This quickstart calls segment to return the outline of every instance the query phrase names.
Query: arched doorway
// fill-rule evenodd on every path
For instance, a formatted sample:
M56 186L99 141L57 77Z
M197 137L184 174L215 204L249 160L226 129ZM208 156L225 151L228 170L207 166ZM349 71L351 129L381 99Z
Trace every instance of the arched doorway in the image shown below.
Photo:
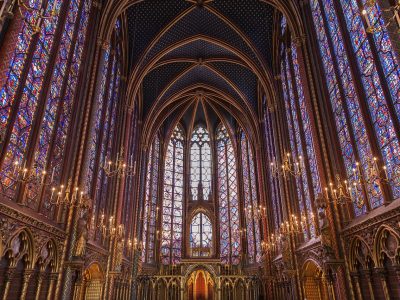
M104 277L100 267L97 263L93 263L85 270L84 277L84 286L83 291L84 299L87 300L100 300L102 296L104 281Z
M214 282L209 272L202 270L198 270L193 272L190 276L189 280L187 282L187 292L189 300L214 300Z
M327 285L322 270L314 261L309 261L304 264L303 270L303 274L302 278L304 297L308 300L320 300L327 299L328 293Z

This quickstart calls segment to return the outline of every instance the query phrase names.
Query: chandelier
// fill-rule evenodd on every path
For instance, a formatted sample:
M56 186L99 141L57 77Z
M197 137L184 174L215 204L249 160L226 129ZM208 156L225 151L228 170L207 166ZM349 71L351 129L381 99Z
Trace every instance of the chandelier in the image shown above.
M361 170L360 162L356 162L355 166L352 170L350 178L342 180L339 174L336 174L336 183L330 182L329 187L325 187L324 192L324 199L329 202L334 202L341 205L351 202L355 203L358 207L362 207L364 204L363 190L367 191L371 188L367 187L373 185L380 183L392 185L397 184L396 180L399 180L400 176L400 169L396 168L389 179L387 165L379 166L377 157L374 157L367 162L363 172Z
M125 176L130 177L134 176L136 171L136 162L133 162L133 155L130 156L129 162L126 162L124 158L124 150L122 147L121 153L117 153L116 159L115 161L109 160L105 157L103 165L101 165L101 167L107 177L116 177L120 178Z
M10 177L13 181L26 184L40 185L44 185L48 186L53 184L54 176L54 168L50 177L50 181L45 181L49 173L45 170L40 171L38 165L35 163L31 169L26 166L26 160L23 164L18 161L13 161L13 171Z
M261 205L257 206L259 207L250 205L249 206L244 208L244 211L247 216L251 219L252 218L256 219L258 221L264 219L266 215L266 207Z
M376 0L367 0L364 6L361 11L363 15L367 25L367 32L370 33L381 32L379 31L387 30L388 27L394 24L397 26L397 32L400 33L400 0L396 0L394 4L390 5L390 7L382 9L382 12L389 14L386 24L380 21L375 17L376 13L375 11L377 3ZM370 15L374 22L372 23L370 20Z
M286 179L290 175L297 177L301 176L302 172L303 159L301 155L297 158L291 158L291 154L289 153L285 153L287 154L283 156L283 162L280 166L275 159L270 163L270 170L273 177L277 178L282 177Z
M81 208L81 209L88 208L90 204L90 200L88 196L78 187L72 188L72 179L69 179L67 185L62 184L58 187L52 187L51 190L50 201L49 199L50 204L58 206L65 206Z
M116 220L114 216L110 216L106 221L104 212L102 212L100 218L100 220L96 227L100 230L101 234L104 238L108 238L123 239L124 233L124 224L117 224Z
M291 214L288 219L282 222L278 229L276 229L274 233L269 236L268 239L261 242L261 248L263 253L274 252L280 247L282 242L287 239L286 237L291 235L295 235L302 234L307 226L307 219L306 214L303 213L299 219L295 214ZM312 212L309 216L313 224L314 222L314 215Z
M279 230L280 235L289 235L302 233L304 228L305 228L307 223L307 219L305 214L302 214L300 218L293 214L291 214L289 218L285 221L281 223Z
M279 233L275 234L273 234L269 237L267 241L262 241L261 244L261 249L263 253L273 252L277 250L278 249L282 239L282 235Z

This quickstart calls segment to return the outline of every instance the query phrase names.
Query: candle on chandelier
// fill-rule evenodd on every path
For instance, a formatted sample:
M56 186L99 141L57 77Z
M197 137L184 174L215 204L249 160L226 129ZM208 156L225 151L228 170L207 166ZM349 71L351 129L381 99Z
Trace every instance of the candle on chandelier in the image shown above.
M55 189L55 187L52 187L51 192L50 202L51 201L52 201Z
M41 185L43 185L47 172L44 170L42 172L43 177L42 175L41 181Z
M369 20L368 13L366 9L363 9L362 11L362 15L363 15L367 24L367 27L370 28L371 28L371 25Z
M385 175L385 179L388 180L388 178L387 167L385 166L383 166L384 171Z
M15 160L14 165L13 175L15 175L15 174L17 170L18 165L19 165L18 161L16 161Z
M80 193L79 205L80 204L84 203L83 202L83 196L84 192L82 190Z
M53 182L55 171L55 167L53 167L52 172L51 178L51 182Z

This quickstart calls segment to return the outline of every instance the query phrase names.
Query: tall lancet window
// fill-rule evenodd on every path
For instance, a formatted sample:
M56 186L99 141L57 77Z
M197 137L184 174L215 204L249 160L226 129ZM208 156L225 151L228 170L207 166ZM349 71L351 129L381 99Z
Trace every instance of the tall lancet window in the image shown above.
M352 195L355 200L355 215L361 215L367 211L367 205L371 209L381 206L384 199L379 178L371 170L374 155L379 156L379 167L385 165L394 198L400 196L400 149L397 124L400 115L399 96L399 69L388 34L385 30L373 33L370 40L366 29L366 17L370 24L382 25L383 21L378 3L366 10L366 16L362 17L356 1L340 0L336 6L332 1L318 0L311 0L311 5L319 46L332 108L334 115L348 180L356 183L361 177L365 179L365 192L360 184L352 191ZM344 16L345 22L344 26L340 26L340 15ZM346 48L346 37L352 43ZM365 0L358 2L364 4ZM350 64L353 59L355 64ZM357 85L358 76L360 81ZM353 169L359 170L354 173ZM340 2L343 9L340 9Z
M386 30L374 33L373 35L375 43L371 43L368 38L365 26L367 24L363 22L359 7L356 1L340 0L341 3L349 34L352 46L361 75L361 80L367 98L365 100L368 104L372 123L375 129L379 145L381 149L383 159L387 169L386 172L391 182L394 199L400 196L400 144L397 136L399 128L396 128L395 122L400 120L399 90L399 71L397 62ZM374 22L383 23L378 3L371 10L368 9L368 19ZM382 204L382 201L377 203L372 203L372 207L376 207ZM378 52L379 60L374 60L374 53ZM397 121L395 119L395 114L397 114ZM384 90L389 89L389 93Z
M211 189L211 157L210 140L209 135L207 130L204 126L200 125L196 127L192 135L191 142L190 156L191 182L190 184L191 188L191 192L192 200L195 201L209 200Z
M195 257L207 257L211 255L212 247L212 224L209 217L203 213L197 213L193 218L190 227L190 241L191 255Z
M143 243L142 260L143 262L150 263L154 262L155 256L155 239L156 231L157 207L158 193L159 163L160 155L159 157L160 145L159 138L157 135L150 149L147 166L146 187L145 197L143 232L142 239Z
M223 124L221 123L217 129L216 135L217 151L218 175L218 187L220 234L220 257L222 262L228 264L239 264L241 249L240 238L240 223L238 197L237 174L237 168L235 154L233 146L227 130Z
M244 132L241 132L242 165L244 194L244 203L246 211L245 215L247 236L247 250L249 263L261 262L261 243L260 224L254 214L255 210L258 206L257 195L257 186L253 153L252 149Z
M4 154L0 160L1 177L0 182L0 187L6 195L13 197L17 186L14 176L14 163L18 163L30 169L34 168L38 175L45 171L53 173L54 181L60 181L68 129L70 125L70 114L75 100L75 92L79 75L82 53L85 48L86 29L88 24L91 7L91 1L87 0L55 1L56 0L40 1L28 1L33 10L24 10L20 25L13 29L18 35L15 42L14 52L4 58L3 65L0 69L0 123L1 131L4 136L1 147ZM38 206L39 199L43 194L43 187L34 187L26 192L26 202L31 208L39 210L50 218L53 213L50 204L46 201L46 210ZM44 18L42 22L38 22L38 11L41 6L45 15L54 14L52 18ZM61 14L64 9L67 13Z
M182 128L178 125L174 130L171 138L169 142L165 159L165 168L164 185L163 208L162 233L161 255L163 264L171 264L178 263L181 257L182 241L183 186L184 170L184 133Z

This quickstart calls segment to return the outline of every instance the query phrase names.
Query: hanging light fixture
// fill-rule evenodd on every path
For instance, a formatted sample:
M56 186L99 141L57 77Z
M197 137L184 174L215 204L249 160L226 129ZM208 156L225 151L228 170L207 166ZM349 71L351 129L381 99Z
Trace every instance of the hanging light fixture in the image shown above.
M292 158L290 153L288 152L283 157L283 162L279 167L279 162L278 164L275 158L270 164L270 171L273 177L277 178L282 177L286 180L290 174L291 175L297 178L297 177L301 176L303 170L302 168L303 162L303 158L304 157L300 156L297 158Z
M102 168L104 172L107 177L114 177L116 176L120 178L125 176L130 177L134 176L136 172L136 162L133 162L133 155L130 156L129 162L126 162L124 156L124 149L122 148L121 152L117 154L116 159L115 161L109 160L108 161L107 156L106 156L103 163L100 167Z

